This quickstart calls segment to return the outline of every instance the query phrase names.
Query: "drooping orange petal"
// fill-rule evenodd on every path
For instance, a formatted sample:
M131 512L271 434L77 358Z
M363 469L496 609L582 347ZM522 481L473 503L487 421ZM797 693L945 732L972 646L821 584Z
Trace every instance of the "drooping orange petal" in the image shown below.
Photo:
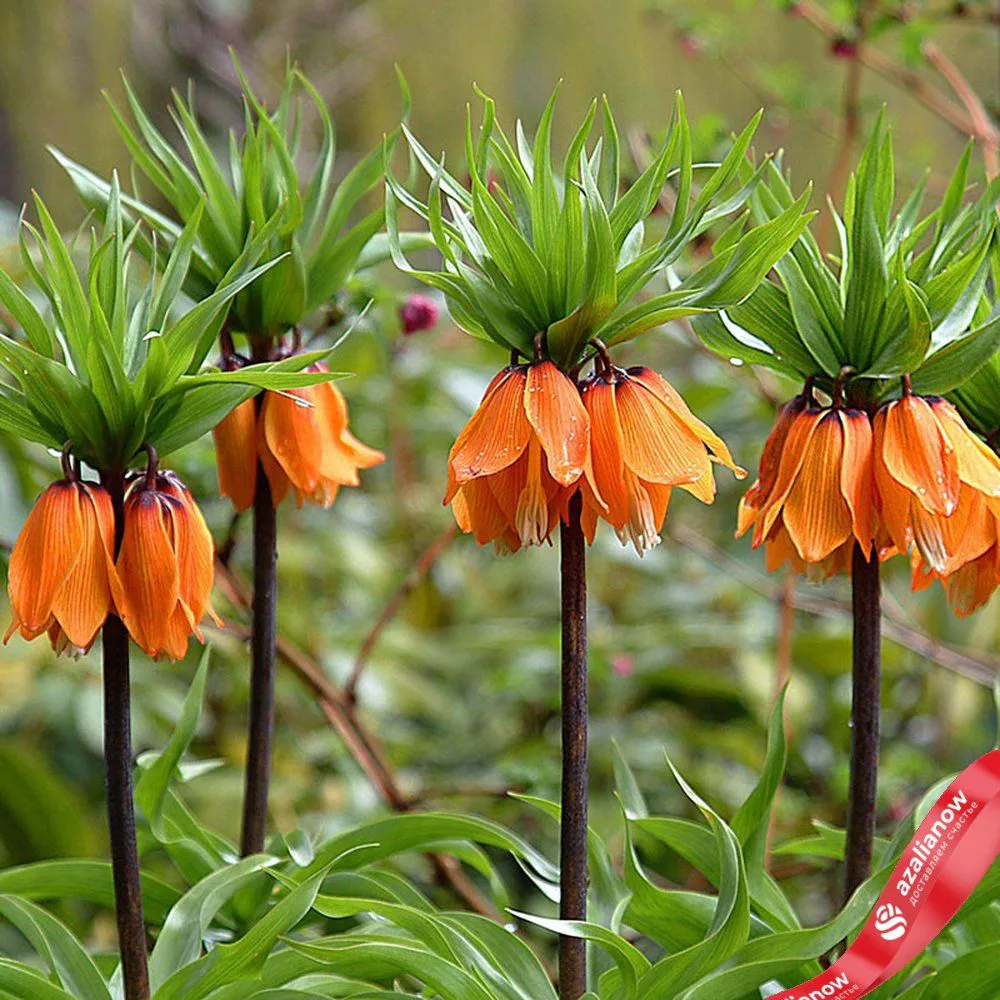
M524 393L527 377L522 368L512 368L500 373L489 386L479 406L461 432L451 450L448 461L449 481L444 503L448 503L460 485L480 476L488 476L507 468L519 459L526 449L532 431L525 412Z
M113 607L111 584L109 579L109 554L106 538L109 516L113 533L113 513L109 496L104 489L83 487L80 491L80 505L81 534L79 556L57 592L52 604L52 613L70 644L85 650L89 649ZM111 565L110 572L115 572Z
M811 444L814 432L823 415L821 410L806 409L796 415L787 432L774 485L763 510L763 517L758 519L753 538L753 547L758 547L769 534L791 490L796 482Z
M717 459L733 471L740 480L746 477L746 470L736 465L726 444L710 427L694 415L684 400L674 387L658 373L646 367L629 369L628 375L646 387L665 403L674 413L712 452Z
M622 436L616 402L616 386L601 379L594 379L583 388L582 397L590 419L591 447L594 475L600 495L607 507L604 513L594 498L594 492L587 486L584 495L616 530L621 530L628 518L629 503L624 481L624 467ZM588 537L593 540L593 530Z
M125 504L124 531L117 567L123 590L123 603L119 609L122 619L136 643L149 655L154 657L160 654L170 642L170 632L179 597L179 572L173 541L168 532L170 528L166 506L180 502L155 491L143 489L130 495Z
M317 417L323 436L321 456L321 476L339 485L359 485L357 470L361 468L369 468L385 460L384 454L361 443L348 429L348 412L346 402L334 383L325 383L316 387L314 399L317 410Z
M876 503L879 511L879 522L898 552L907 553L913 540L913 535L910 517L912 494L890 474L884 460L886 412L884 407L876 412L873 422L873 467Z
M788 433L797 416L807 408L807 401L805 395L798 395L778 409L774 425L765 443L760 459L757 479L745 494L746 505L750 507L761 508L766 504L776 484L780 463ZM739 535L743 534L746 528L739 531Z
M497 502L487 481L483 479L475 479L464 485L455 499L461 498L461 506L454 508L458 519L460 509L465 511L464 519L465 523L459 520L460 527L465 531L472 533L478 544L484 545L502 537L509 526L509 521Z
M843 429L843 452L841 470L841 491L851 513L854 535L864 551L866 559L870 558L873 542L874 477L872 459L873 437L871 425L868 415L860 410L839 410L838 415Z
M32 509L14 545L9 562L8 589L15 620L5 637L5 643L17 627L25 638L32 639L47 631L52 621L52 606L57 593L76 563L81 551L83 535L80 507L82 488L79 484L64 480L52 484L41 496Z
M315 490L319 482L322 451L322 438L314 405L315 387L291 390L287 393L266 392L260 418L263 426L266 449L298 491L309 495Z
M952 405L942 398L934 398L929 404L955 453L959 476L962 482L989 498L1000 498L1000 457L983 441L972 432Z
M576 385L551 362L545 361L529 366L523 397L525 412L546 456L549 474L562 486L570 486L583 475L590 464L590 422Z
M804 572L805 566L780 518L776 522L765 543L766 563L767 572L774 572L787 562L791 562L791 570L800 573Z
M995 544L991 549L946 577L942 582L949 602L955 612L961 616L967 616L989 601L1000 582L1000 549Z
M527 455L525 484L518 498L514 519L514 527L523 545L541 545L549 536L551 530L548 500L543 484L541 467L542 461L541 448L537 436L532 436L529 442Z
M955 451L926 400L918 396L909 395L884 407L884 436L882 442L881 457L890 475L911 492L922 507L931 515L949 516L957 505L960 479Z
M797 417L807 406L806 397L800 394L778 408L778 412L761 454L756 479L740 500L736 529L736 538L742 537L756 521L763 509L767 504L778 478L778 471L788 432Z
M842 461L844 449L844 431L836 411L828 411L819 422L805 455L800 471L782 509L783 523L803 560L807 563L820 562L851 536L853 527L850 510L841 492Z
M622 435L624 464L642 481L686 488L701 500L711 503L714 498L714 484L710 461L704 444L684 422L652 392L640 383L628 379L618 383L616 399Z
M178 482L173 485L174 495L180 502L178 506L171 507L170 514L173 520L175 544L178 568L179 599L190 611L193 619L192 627L199 639L203 641L198 625L206 613L210 614L218 625L219 620L210 604L210 595L214 580L214 544L210 533L199 508L188 490Z
M243 512L253 505L257 471L256 401L251 399L243 402L228 414L213 430L216 453L220 493L230 499L237 510Z
M995 527L996 521L985 496L963 482L959 495L959 501L953 516L941 520L944 545L949 557L944 573L949 574L965 564L976 560L993 545L996 537Z

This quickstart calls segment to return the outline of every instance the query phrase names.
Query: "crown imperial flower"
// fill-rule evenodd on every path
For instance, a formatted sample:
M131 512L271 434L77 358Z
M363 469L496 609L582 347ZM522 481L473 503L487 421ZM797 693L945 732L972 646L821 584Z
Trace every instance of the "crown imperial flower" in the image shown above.
M693 414L675 389L661 376L645 366L624 370L608 365L583 385L582 396L590 421L595 478L601 502L584 480L582 523L589 542L593 540L598 519L604 519L615 529L623 543L631 542L640 555L658 543L672 487L679 486L706 503L712 503L716 492L711 465L713 459L731 468L741 479L747 474L735 464L723 440Z
M758 478L741 500L737 537L754 527L753 546L766 545L770 571L789 561L795 569L825 576L849 570L855 541L869 559L878 525L873 521L872 430L868 415L863 411L839 405L823 408L802 394L783 406L763 450Z
M4 637L5 644L16 630L29 641L47 632L56 652L82 652L89 649L114 605L112 594L118 583L113 559L114 521L110 497L104 488L69 476L49 486L35 504L20 533L11 554L8 587L14 617Z
M514 365L498 373L487 389L482 401L456 440L448 460L448 484L443 503L451 504L460 529L473 534L479 544L493 542L498 551L513 552L524 546L541 544L549 538L578 482L585 479L597 505L604 505L595 483L591 457L590 421L575 384L550 361L541 361L528 365Z
M162 472L143 476L133 482L125 498L123 537L117 565L121 586L116 602L122 619L134 641L151 657L180 659L185 655L191 633L204 642L200 627L201 619L207 614L218 624L222 624L208 602L213 580L213 549L212 540L199 509L188 490L173 473Z
M300 508L305 500L327 508L333 503L341 485L359 486L358 470L372 467L385 460L384 454L363 444L350 432L348 408L342 393L331 381L281 392L264 392L258 414L256 401L248 400L233 410L213 431L218 459L220 490L241 512L252 506L255 489L258 456L267 476L275 507L294 489ZM326 366L320 363L308 367L307 371L326 372Z

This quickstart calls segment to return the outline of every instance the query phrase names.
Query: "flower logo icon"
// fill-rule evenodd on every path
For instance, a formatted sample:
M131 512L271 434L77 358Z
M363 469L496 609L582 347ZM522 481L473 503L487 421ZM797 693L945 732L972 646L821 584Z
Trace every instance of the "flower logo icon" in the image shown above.
M879 907L876 912L875 927L885 941L896 941L904 936L908 928L908 923L901 910L895 905L888 903Z

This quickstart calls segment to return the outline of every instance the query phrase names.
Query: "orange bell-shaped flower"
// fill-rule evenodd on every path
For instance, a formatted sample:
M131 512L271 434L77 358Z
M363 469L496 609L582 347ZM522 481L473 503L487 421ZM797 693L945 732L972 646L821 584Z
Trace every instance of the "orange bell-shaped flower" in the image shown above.
M590 421L575 384L549 360L527 365L514 365L499 372L488 387L481 403L459 435L449 455L447 487L443 503L450 504L461 530L473 534L480 545L492 542L499 553L514 552L523 546L538 545L548 540L578 482L585 479L600 504L591 461Z
M144 476L133 483L125 499L123 538L117 565L121 586L119 612L133 640L151 657L179 659L186 654L189 637L193 632L201 641L200 621L206 613L221 625L210 605L209 596L213 580L213 551L212 540L199 510L189 492L173 473L159 473L150 484L150 477Z
M4 637L5 644L16 630L29 641L47 631L55 651L79 654L89 649L114 605L113 592L117 590L117 577L113 560L114 520L110 496L102 487L70 477L52 484L36 502L16 542L10 557L8 587L14 618Z
M823 409L802 395L782 407L763 451L758 478L741 500L737 537L754 527L753 546L766 545L769 571L789 562L795 570L821 576L849 571L855 542L869 559L879 525L873 520L872 429L868 415L862 411L838 406Z
M384 454L363 444L349 430L349 416L346 400L333 382L324 382L316 385L280 392L265 391L261 396L259 413L255 400L246 401L229 413L214 430L221 493L230 498L237 510L243 511L252 506L255 493L258 457L266 473L274 505L278 505L290 491L294 489L300 508L305 500L327 508L333 503L340 485L359 486L358 470L372 467L385 460ZM308 371L328 371L325 365L315 364Z
M721 462L743 479L745 471L735 465L726 444L705 424L695 417L673 386L650 368L638 367L625 371L609 366L584 384L581 395L590 420L594 475L600 500L584 480L582 524L588 541L593 541L597 521L602 518L612 525L623 543L631 542L640 555L658 543L672 487L680 487L706 503L712 503L716 494L711 461Z
M985 443L974 435L951 404L940 398L925 398L906 392L901 399L888 403L877 412L874 421L874 473L881 520L899 551L908 552L913 545L917 560L939 576L947 576L984 554L995 542L994 515L1000 514L1000 460Z

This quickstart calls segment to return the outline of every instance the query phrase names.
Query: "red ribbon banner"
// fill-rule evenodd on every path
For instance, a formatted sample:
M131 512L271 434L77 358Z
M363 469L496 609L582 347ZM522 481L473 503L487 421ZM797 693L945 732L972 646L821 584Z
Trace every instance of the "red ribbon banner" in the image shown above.
M1000 750L991 751L964 770L939 798L904 851L886 887L859 936L834 966L800 986L772 995L768 1000L857 1000L902 970L947 925L1000 853Z

